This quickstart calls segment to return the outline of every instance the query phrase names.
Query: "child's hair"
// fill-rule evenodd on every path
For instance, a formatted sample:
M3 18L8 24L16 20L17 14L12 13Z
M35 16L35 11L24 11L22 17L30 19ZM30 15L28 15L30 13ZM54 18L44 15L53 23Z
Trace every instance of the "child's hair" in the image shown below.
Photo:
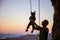
M49 24L48 20L44 20L45 24L48 25Z
M35 15L35 11L30 13L32 14L30 15Z

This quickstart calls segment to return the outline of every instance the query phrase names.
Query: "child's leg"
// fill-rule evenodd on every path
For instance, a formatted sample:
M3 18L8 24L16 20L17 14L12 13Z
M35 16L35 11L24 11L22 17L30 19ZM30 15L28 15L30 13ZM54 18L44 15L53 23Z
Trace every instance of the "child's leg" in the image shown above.
M32 25L32 29L31 33L33 33L35 26L36 25Z
M31 24L30 22L27 27L26 32L27 32Z

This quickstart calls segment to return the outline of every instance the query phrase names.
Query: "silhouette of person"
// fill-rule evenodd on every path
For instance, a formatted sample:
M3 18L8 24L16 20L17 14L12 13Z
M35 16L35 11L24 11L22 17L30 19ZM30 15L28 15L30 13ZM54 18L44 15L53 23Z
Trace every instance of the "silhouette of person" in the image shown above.
M44 20L43 22L42 20L42 25L43 27L38 26L35 22L34 24L36 25L35 30L40 30L39 40L47 40L48 36L48 32L49 32L48 28L46 26L50 23L46 20Z
M30 13L32 14L31 15L29 19L30 21L27 27L26 32L27 32L30 26L31 25L32 25L32 29L31 33L33 33L34 29L35 28L34 23L36 19L35 15L35 11Z

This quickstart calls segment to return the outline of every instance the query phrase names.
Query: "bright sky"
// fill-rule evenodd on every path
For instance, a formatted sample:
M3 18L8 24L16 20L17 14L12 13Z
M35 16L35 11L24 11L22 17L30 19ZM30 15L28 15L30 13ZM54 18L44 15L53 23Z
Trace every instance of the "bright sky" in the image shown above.
M29 1L31 0L0 0L0 33L26 33L25 31L26 28L29 22L30 12L30 2ZM40 0L40 23L45 19L47 19L49 21L49 25L47 27L49 28L49 32L51 32L51 30L53 22L53 11L54 11L52 6L50 0ZM39 23L39 19L37 18L39 18L38 9L38 0L32 0L32 4L33 12L35 9L36 13L36 23L38 24ZM29 33L30 33L31 29L31 28L30 26L29 32L26 32ZM38 33L36 30L34 33Z

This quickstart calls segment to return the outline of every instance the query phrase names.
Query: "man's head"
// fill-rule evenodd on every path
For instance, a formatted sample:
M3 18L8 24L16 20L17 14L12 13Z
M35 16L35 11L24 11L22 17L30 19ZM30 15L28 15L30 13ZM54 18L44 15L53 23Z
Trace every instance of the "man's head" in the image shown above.
M44 20L43 22L42 20L42 26L45 27L49 24L48 20Z

